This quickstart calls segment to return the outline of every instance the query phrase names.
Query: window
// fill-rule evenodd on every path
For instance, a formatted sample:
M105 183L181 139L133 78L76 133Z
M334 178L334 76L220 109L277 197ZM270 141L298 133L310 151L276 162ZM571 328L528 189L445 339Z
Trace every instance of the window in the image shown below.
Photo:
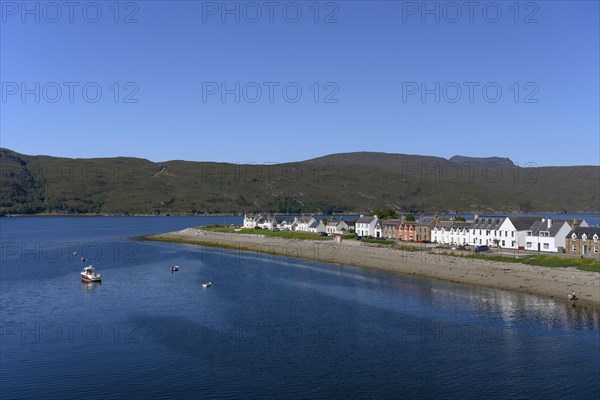
M541 231L540 233L540 237L548 237L550 236L548 231Z
M576 246L574 243L572 246L572 252L576 252L577 248L576 250Z
M502 240L502 245L503 247L507 244L505 244L505 240Z
M598 253L598 246L594 246L594 253Z
M532 231L526 231L526 235L528 236L532 236L533 235Z
M512 231L511 232L511 237L514 237L514 233L516 232Z
M549 244L548 243L544 243L543 246L544 249L549 249Z
M515 247L515 241L512 241L511 246L511 247Z

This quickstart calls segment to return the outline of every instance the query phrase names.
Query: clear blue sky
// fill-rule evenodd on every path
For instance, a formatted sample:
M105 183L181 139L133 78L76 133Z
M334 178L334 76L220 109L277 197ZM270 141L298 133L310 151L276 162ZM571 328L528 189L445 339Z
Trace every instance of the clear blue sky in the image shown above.
M23 153L75 157L135 156L160 161L179 159L203 161L258 162L296 161L338 152L369 151L430 155L506 156L521 164L532 162L542 165L597 165L599 161L599 36L599 1L553 1L521 2L516 10L513 1L481 2L471 10L460 2L428 2L425 11L421 2L369 1L320 2L316 16L314 1L280 2L271 9L263 3L227 2L227 7L240 13L225 14L221 2L167 1L121 2L117 13L112 1L82 2L72 10L56 1L61 10L44 2L2 2L1 45L1 146ZM221 99L221 83L234 92L239 81L239 103L232 92ZM422 98L422 83L429 92ZM98 87L103 93L94 103ZM138 103L124 102L127 95ZM303 94L294 102L299 87ZM499 87L503 96L495 98Z

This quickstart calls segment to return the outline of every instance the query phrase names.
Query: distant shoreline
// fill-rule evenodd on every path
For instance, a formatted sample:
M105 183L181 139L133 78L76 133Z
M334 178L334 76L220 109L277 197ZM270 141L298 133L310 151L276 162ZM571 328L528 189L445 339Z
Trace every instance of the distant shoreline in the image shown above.
M0 215L0 218L25 217L118 217L242 217L245 213L235 214L228 213L224 214L176 214L169 213L160 215L148 214L92 213L81 213L77 214L67 213L35 213L33 214L8 214ZM600 214L600 211L571 211L566 213L561 211L546 211L522 213L511 211L471 211L469 212L460 212L456 213L450 212L434 212L414 213L415 216L424 215L474 215L478 214L483 215L557 215L582 214ZM315 215L336 216L370 214L364 211L362 212L352 212L325 214L315 213L270 213L275 216L283 216L306 215L310 214Z
M180 231L140 237L140 240L180 243L222 248L240 252L255 252L281 256L310 259L323 262L377 269L405 275L412 275L460 283L521 292L550 297L568 302L567 297L568 292L575 292L580 299L578 303L600 305L600 273L584 271L573 268L558 268L476 259L467 259L415 251L407 251L382 247L350 240L340 242L285 239L252 235L211 232L190 228Z

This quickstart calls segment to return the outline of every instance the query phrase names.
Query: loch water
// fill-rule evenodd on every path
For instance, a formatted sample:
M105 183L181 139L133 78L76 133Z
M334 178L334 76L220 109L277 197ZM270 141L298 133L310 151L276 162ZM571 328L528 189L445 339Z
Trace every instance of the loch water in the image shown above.
M209 398L214 399L264 398L360 398L565 399L600 399L600 308L532 295L300 259L180 244L137 241L136 236L217 223L240 223L240 217L21 217L0 219L0 398L13 399ZM84 284L80 278L83 256L103 275L102 283ZM206 280L214 282L211 288L201 288ZM172 265L180 265L178 273L169 271Z

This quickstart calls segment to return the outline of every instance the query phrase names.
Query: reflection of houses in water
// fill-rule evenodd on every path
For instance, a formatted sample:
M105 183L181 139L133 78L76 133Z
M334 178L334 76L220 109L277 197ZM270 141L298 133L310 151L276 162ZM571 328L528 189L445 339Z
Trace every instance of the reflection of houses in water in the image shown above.
M521 337L529 335L545 335L560 331L571 331L575 333L579 331L600 331L600 307L595 306L578 304L574 307L567 299L566 292L564 300L546 298L531 294L512 292L497 289L473 287L460 290L449 288L431 288L432 303L436 308L445 309L458 307L464 308L466 312L473 311L477 314L490 316L490 324L497 324L498 321L494 322L494 317L498 316L506 325L502 329L515 329L522 330Z

